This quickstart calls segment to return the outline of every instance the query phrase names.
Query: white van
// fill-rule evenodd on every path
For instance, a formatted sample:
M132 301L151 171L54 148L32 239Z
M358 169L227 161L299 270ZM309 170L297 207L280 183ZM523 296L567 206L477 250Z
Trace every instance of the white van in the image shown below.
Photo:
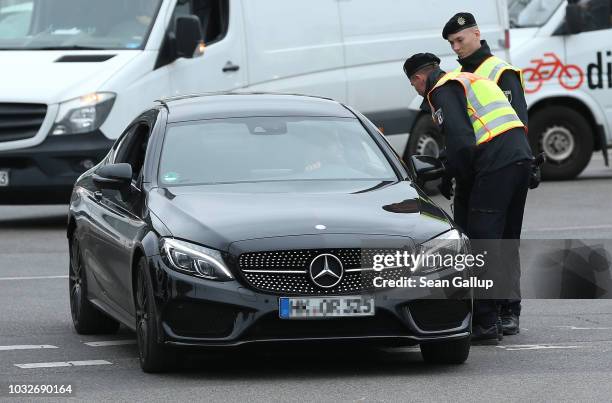
M549 179L570 179L578 175L589 162L594 150L602 150L607 165L607 146L612 143L612 69L612 5L610 0L581 0L570 6L566 0L509 0L509 13L511 24L511 57L514 64L523 69L529 113L529 136L533 148L546 154L548 161L543 168L543 177Z
M444 0L422 2L385 0L0 0L0 204L47 203L66 203L71 187L78 175L98 162L132 119L156 99L184 93L227 91L261 91L309 94L333 98L351 105L363 112L381 128L400 155L406 154L408 134L418 114L407 107L417 96L402 73L403 60L412 53L428 51L439 55L449 67L455 57L441 37L442 26L452 14L465 9L477 9L482 30L496 53L505 52L508 18L505 0L456 2Z

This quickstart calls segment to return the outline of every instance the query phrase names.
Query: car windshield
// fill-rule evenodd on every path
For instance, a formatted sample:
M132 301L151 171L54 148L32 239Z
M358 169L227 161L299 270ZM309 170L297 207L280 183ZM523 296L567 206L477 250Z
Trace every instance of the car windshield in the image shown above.
M509 10L510 26L513 28L540 27L546 23L553 14L565 0L509 0L508 4Z
M143 48L158 11L161 0L0 0L0 49L34 50L73 49L134 49Z
M398 179L390 164L375 141L357 119L348 118L282 117L248 117L169 124L165 137L159 171L159 182L165 186L272 181L319 180L363 180L390 181Z

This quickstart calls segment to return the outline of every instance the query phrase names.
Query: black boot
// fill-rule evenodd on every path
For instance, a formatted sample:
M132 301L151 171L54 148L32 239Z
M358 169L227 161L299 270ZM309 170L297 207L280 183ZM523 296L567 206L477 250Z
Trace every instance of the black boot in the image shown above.
M471 338L472 344L485 345L496 345L499 343L498 332L498 328L497 324L494 324L490 326L473 325L472 330L472 334Z
M504 334L503 329L503 324L501 316L498 316L496 324L497 332L497 336L499 341L502 341L503 339Z
M503 333L505 335L515 335L520 333L519 320L519 316L514 314L503 314L501 317Z

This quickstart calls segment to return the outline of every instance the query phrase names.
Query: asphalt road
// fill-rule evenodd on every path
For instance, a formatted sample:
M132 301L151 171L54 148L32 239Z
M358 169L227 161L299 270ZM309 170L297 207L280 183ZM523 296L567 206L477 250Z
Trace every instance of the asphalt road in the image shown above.
M79 336L73 331L69 311L67 278L68 256L65 236L66 206L40 206L36 207L0 207L0 400L10 399L8 384L43 384L72 385L73 397L80 400L126 400L271 401L388 401L469 400L473 401L512 400L569 400L610 401L612 391L612 300L525 300L520 335L508 337L498 346L474 346L466 365L441 367L424 365L417 349L370 349L352 347L340 349L298 346L293 349L227 350L186 356L183 368L171 374L149 375L140 372L134 334L123 328L113 336ZM577 181L546 183L529 195L524 228L524 238L573 238L612 239L612 217L608 211L612 194L612 169L606 169L598 155ZM436 197L447 208L448 203Z

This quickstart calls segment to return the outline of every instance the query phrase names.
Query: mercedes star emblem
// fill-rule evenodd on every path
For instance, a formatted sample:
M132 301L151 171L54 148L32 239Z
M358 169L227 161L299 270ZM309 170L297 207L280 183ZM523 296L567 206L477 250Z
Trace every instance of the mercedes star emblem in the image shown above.
M343 277L344 271L342 263L336 256L329 254L320 254L312 260L309 270L311 280L318 286L324 288L331 288L337 285Z

